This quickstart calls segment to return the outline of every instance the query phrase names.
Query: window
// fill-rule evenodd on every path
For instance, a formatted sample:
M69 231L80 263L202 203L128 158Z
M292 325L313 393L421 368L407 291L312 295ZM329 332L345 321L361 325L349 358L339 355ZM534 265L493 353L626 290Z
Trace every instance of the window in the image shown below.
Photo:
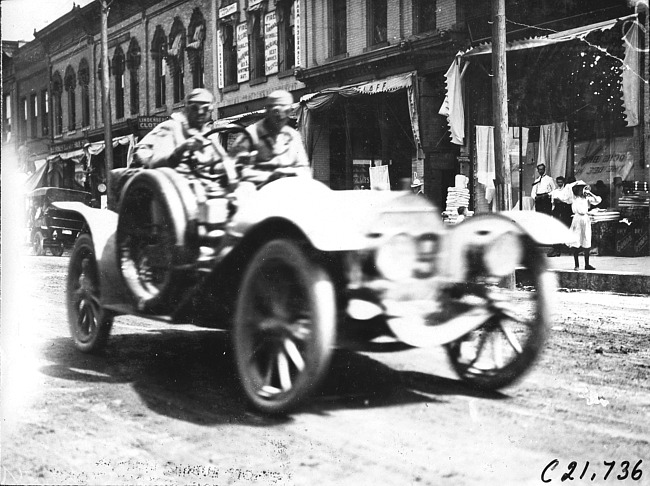
M188 42L186 48L191 75L193 88L204 88L204 52L205 22L204 18L199 8L195 8L192 14L188 31Z
M251 45L252 51L251 56L252 60L251 65L251 75L252 79L264 78L265 74L265 41L264 32L263 11L259 9L250 13L251 39Z
M115 101L115 113L116 119L124 118L124 103L125 83L124 79L125 65L125 58L122 49L118 46L115 50L112 63L114 79Z
M60 75L57 71L52 78L52 89L53 111L53 134L56 136L61 135L63 130L63 122L62 99L63 83Z
M28 116L27 98L22 98L20 102L20 120L19 135L19 139L22 141L26 140L27 136L27 118Z
M347 0L331 0L331 55L335 56L347 53Z
M127 53L126 66L129 71L129 81L130 87L129 91L130 103L130 110L131 114L138 114L139 110L139 75L138 73L141 62L141 51L137 39L132 38Z
M45 136L49 135L49 95L47 89L41 91L40 95L40 99L41 109L40 108L41 116L41 125L42 135Z
M176 103L183 101L185 95L184 88L184 58L185 30L180 18L176 17L172 25L171 32L169 38L169 47L167 55L167 60L172 78L173 94L173 102Z
M11 100L11 95L7 93L4 97L3 110L3 124L2 128L3 132L3 142L7 142L11 141L12 135L12 123Z
M368 8L368 44L371 46L375 46L387 42L387 0L368 0L367 6Z
M279 39L280 46L279 69L280 72L292 69L295 65L295 2L292 0L286 0L277 4Z
M436 29L436 22L437 6L435 0L413 0L413 27L414 33L420 33L431 32Z
M38 98L37 94L31 94L30 97L30 138L37 138L38 134L38 112L39 114L38 105Z
M68 131L74 131L76 127L76 102L75 98L76 76L74 70L71 65L66 68L65 79L65 89L68 95Z
M152 43L152 49L151 49L154 66L155 105L156 108L163 107L166 103L166 66L164 60L165 53L167 48L166 44L165 35L161 27L159 25L155 31Z
M236 37L234 34L235 28L233 24L229 23L225 23L222 25L223 47L224 82L225 86L236 85L237 66L236 45Z
M78 74L80 90L81 92L81 106L82 126L86 127L90 125L90 92L89 88L90 78L90 72L89 65L86 59L84 57L80 62Z

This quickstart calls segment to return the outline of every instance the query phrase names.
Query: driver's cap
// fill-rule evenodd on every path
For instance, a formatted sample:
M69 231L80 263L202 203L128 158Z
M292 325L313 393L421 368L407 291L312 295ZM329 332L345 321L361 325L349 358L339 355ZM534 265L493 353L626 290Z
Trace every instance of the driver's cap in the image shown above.
M212 104L214 100L213 95L207 89L201 88L196 88L191 91L187 96L186 103L193 103Z
M281 105L292 105L294 101L293 95L289 92L284 90L276 90L269 94L266 100L266 106Z

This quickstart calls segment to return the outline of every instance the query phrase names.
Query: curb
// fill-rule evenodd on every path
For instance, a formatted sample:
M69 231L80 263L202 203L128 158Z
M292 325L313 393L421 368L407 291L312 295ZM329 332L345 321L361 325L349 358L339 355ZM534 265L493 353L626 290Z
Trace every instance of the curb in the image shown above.
M572 271L548 269L555 274L558 282L558 288L564 288L628 294L635 294L650 295L650 276L646 275L631 273L624 274L614 272L582 271ZM517 283L524 285L530 284L524 275L523 271L517 270L515 275Z

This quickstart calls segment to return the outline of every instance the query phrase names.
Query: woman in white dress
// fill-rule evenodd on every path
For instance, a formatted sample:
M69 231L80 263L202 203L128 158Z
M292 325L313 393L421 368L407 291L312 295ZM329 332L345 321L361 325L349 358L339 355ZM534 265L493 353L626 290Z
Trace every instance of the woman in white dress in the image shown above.
M572 190L575 197L572 204L573 218L570 228L571 236L570 240L567 244L573 251L574 261L575 265L574 270L579 270L579 255L582 250L584 255L585 265L585 270L595 270L595 268L589 264L589 255L591 247L592 238L591 223L588 213L591 205L595 206L601 202L601 198L590 191L590 186L579 180L573 185Z

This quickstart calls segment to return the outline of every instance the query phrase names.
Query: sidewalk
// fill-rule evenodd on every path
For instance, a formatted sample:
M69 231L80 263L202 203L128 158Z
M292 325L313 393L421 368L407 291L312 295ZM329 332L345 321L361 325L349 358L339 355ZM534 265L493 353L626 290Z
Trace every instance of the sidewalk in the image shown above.
M650 294L650 256L640 257L590 256L590 264L597 270L589 271L584 271L584 255L579 256L580 270L574 271L574 261L573 256L563 254L562 256L547 258L548 267L557 274L559 288L566 288L636 294Z

